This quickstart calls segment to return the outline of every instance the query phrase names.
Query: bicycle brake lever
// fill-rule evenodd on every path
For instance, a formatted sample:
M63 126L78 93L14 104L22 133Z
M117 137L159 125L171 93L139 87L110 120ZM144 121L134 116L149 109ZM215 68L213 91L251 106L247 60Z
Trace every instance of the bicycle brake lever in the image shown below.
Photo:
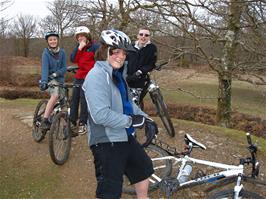
M248 145L248 149L251 153L255 153L256 155L257 150L257 146L253 144L252 143L249 147Z

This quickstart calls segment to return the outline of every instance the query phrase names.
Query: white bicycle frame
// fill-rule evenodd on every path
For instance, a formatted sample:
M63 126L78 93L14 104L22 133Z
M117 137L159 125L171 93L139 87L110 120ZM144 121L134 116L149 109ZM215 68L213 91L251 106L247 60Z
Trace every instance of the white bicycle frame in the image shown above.
M216 168L224 169L224 171L222 171L214 173L208 175L184 182L179 184L179 187L196 183L197 184L201 184L213 182L219 180L223 178L226 178L238 176L236 184L234 188L235 193L233 197L237 199L242 188L243 188L243 184L241 184L241 178L244 172L244 166L240 164L241 165L235 166L237 165L231 165L220 163L203 160L197 159L190 157L187 155L183 156L185 157L177 158L173 156L168 156L157 158L152 158L152 161L167 160L174 160L173 165L179 164L180 163L181 165L179 169L179 171L176 177L178 181L182 172L182 171L187 163L197 164L209 166ZM150 183L160 182L163 180L155 174L153 174L150 178ZM165 167L163 166L159 166L154 168L154 170L159 169Z

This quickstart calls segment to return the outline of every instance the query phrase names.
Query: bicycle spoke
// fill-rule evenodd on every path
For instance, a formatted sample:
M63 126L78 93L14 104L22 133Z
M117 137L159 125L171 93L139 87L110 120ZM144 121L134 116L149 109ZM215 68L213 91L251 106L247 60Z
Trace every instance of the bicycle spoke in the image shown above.
M62 165L68 158L71 146L71 136L66 135L67 133L68 126L66 118L66 112L59 112L55 117L51 130L49 140L49 149L51 157L52 160L57 164Z
M32 135L33 139L37 142L41 142L45 137L46 131L44 131L41 129L40 128L41 123L45 110L47 102L47 100L41 100L36 107L33 119L32 131Z

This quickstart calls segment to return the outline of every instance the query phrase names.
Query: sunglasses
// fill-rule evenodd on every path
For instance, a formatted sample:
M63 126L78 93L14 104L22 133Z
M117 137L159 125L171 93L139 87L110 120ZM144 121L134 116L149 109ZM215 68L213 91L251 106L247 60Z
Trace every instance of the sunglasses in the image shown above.
M149 34L139 33L140 37L141 36L149 37L150 35Z

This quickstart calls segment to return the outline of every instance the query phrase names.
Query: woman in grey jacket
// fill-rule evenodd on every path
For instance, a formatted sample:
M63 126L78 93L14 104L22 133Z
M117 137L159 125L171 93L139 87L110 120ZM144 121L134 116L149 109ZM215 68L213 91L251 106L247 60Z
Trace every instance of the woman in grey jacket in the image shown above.
M138 199L146 199L148 194L148 179L153 172L152 162L143 149L143 148L134 138L135 128L141 128L145 125L149 125L158 131L156 124L143 112L134 104L128 94L128 89L124 77L126 73L126 51L131 50L130 39L123 32L115 30L106 30L101 33L100 40L102 44L96 53L96 63L94 67L86 77L83 87L89 111L88 126L90 134L88 135L89 145L92 151L94 157L95 171L97 182L96 198L105 199L117 199L121 197L123 178L124 173L128 177L130 181L135 187Z

